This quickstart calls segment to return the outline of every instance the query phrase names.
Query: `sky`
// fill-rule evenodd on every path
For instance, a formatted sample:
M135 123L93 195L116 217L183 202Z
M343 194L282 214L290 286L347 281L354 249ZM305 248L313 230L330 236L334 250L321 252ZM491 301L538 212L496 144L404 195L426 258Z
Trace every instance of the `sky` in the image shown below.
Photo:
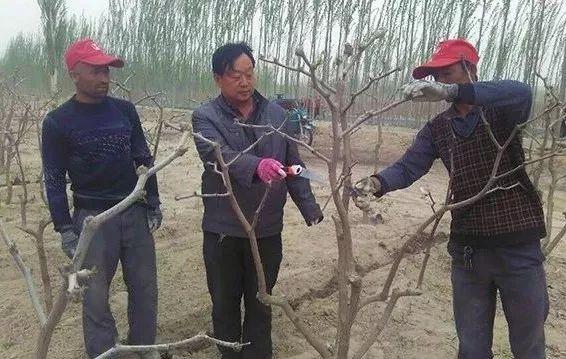
M32 33L37 32L40 28L40 10L36 0L0 0L0 56L3 54L11 38L20 32ZM69 14L84 15L88 17L97 17L107 10L108 4L107 0L65 0Z

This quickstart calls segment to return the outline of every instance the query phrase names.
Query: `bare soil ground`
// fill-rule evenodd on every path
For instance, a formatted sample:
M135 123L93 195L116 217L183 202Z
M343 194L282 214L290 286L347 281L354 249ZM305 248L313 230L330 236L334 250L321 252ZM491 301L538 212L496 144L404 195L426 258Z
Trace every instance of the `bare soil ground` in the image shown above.
M158 174L165 219L162 227L155 235L157 250L159 290L159 313L158 342L168 342L184 339L204 330L211 330L210 303L205 280L200 226L202 205L199 199L175 201L174 196L198 190L202 165L192 148L189 153ZM288 297L295 303L302 318L321 337L331 342L335 331L337 297L325 285L333 275L337 254L333 225L330 217L334 210L331 203L326 210L324 222L314 227L307 227L290 200L286 208L284 237L284 257L276 291ZM401 299L389 325L367 358L455 358L457 340L453 324L449 268L451 263L442 243L433 249L422 296ZM438 162L430 173L408 189L389 194L375 206L381 209L385 223L374 226L361 224L361 213L354 208L352 212L356 259L360 265L375 268L388 261L392 250L430 214L430 207L421 197L419 186L428 187L439 202L443 199L447 181L445 169ZM0 358L32 358L37 330L36 318L29 302L23 280L6 248L2 244L0 254ZM566 358L566 245L562 244L546 262L551 307L546 326L549 358ZM85 358L81 326L81 305L72 303L57 327L51 346L51 358ZM313 358L317 357L280 309L274 308L273 333L275 358ZM365 176L373 170L373 151L377 138L376 127L368 126L357 132L354 142L355 155L360 162L354 169L354 178ZM0 215L6 219L8 232L17 243L27 263L38 273L34 248L30 239L15 228L19 221L19 207L16 196L13 204L0 206ZM385 166L399 157L412 140L414 131L390 127L385 130L379 165ZM110 301L122 338L127 334L126 304L128 299L119 271L113 283ZM47 254L54 287L58 287L57 268L65 262L58 238L50 227L46 233ZM383 308L379 303L362 310L355 327L353 342L354 347L361 342L368 329L379 317ZM500 309L497 316L494 349L497 358L511 358L504 318ZM417 279L422 253L403 262L396 286L404 287ZM364 279L364 294L368 295L380 289L387 271L386 267L369 271ZM314 146L326 152L330 142L328 123L320 123ZM34 224L43 210L36 186L30 189L36 194L27 218ZM24 153L24 160L36 174L40 159L36 148L31 145ZM174 148L179 135L166 131L159 153L162 157ZM559 214L566 209L566 192L560 191L557 196L556 232L565 223ZM217 358L216 349L211 347L192 355L184 354L174 358ZM314 183L313 188L320 203L324 205L329 195L329 187ZM310 168L325 173L322 163L306 152L304 158ZM439 231L446 233L450 219L445 218ZM4 198L4 190L0 189L0 198Z

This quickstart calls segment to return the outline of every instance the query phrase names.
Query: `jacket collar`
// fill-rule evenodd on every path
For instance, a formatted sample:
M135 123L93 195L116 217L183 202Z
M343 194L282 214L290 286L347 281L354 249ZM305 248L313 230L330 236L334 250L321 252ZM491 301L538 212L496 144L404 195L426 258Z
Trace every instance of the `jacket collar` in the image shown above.
M221 93L214 101L224 112L229 114L235 118L241 118L242 116L239 110L232 106ZM255 89L252 98L256 105L255 111L261 112L269 102L263 95L256 90Z

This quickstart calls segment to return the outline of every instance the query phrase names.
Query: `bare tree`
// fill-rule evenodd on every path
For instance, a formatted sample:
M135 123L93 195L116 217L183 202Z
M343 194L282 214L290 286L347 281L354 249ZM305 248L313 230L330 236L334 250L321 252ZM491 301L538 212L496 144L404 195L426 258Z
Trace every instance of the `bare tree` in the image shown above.
M145 195L144 187L147 179L168 165L177 158L185 154L188 149L188 133L184 132L176 150L159 163L148 169L142 166L137 169L138 180L134 189L127 197L111 208L95 216L90 216L85 219L83 230L80 235L76 253L72 260L71 264L65 266L60 269L61 277L61 285L54 303L44 307L41 303L31 272L21 257L16 245L9 237L4 229L4 224L0 220L0 235L7 246L18 267L25 278L30 298L39 320L40 330L37 341L36 354L36 359L43 359L47 358L53 332L66 308L69 300L81 298L82 289L81 284L88 283L88 279L94 269L82 269L83 262L94 233L100 225L122 212ZM118 345L99 356L98 358L106 358L117 353L132 352L165 351L172 349L181 349L190 351L197 347L204 342L209 342L228 347L239 351L245 344L223 342L202 333L188 339L174 343L140 346L128 346ZM41 222L39 231L43 230L47 224Z
M482 117L497 152L490 178L481 191L472 197L460 202L451 202L451 188L449 184L444 204L436 208L432 206L434 212L401 247L397 252L382 290L374 295L366 298L362 298L362 287L363 275L358 272L353 253L353 240L348 209L349 199L352 194L351 169L354 164L351 149L351 136L362 125L369 120L407 101L408 99L396 101L378 110L369 111L352 120L348 119L347 114L360 95L372 85L390 73L368 78L359 89L349 87L351 74L367 48L379 38L385 35L384 30L378 30L364 42L353 46L347 43L343 45L343 55L334 61L335 66L333 71L335 79L331 84L318 76L319 67L323 64L309 60L302 49L297 49L296 55L303 60L303 66L294 68L284 64L277 60L261 58L266 62L300 73L308 77L309 81L326 102L331 114L332 138L331 156L321 153L299 141L297 142L327 164L331 193L337 215L332 217L335 223L338 252L337 276L338 298L338 306L337 333L330 357L341 358L349 358L351 331L360 308L378 301L387 303L385 310L373 329L368 333L362 344L354 353L353 358L360 358L364 356L383 330L399 298L406 296L419 295L429 254L426 253L415 289L395 289L393 284L402 259L408 254L414 253L420 249L430 247L440 220L445 213L471 204L496 191L505 189L496 184L503 178L522 169L527 165L564 155L561 151L555 150L546 152L539 157L525 162L506 172L501 173L500 164L505 152L514 141L523 128L532 123L536 118L516 127L504 142L500 143L496 140L486 119ZM329 357L327 351L319 349L321 344L317 342L315 348L322 357ZM429 233L425 232L432 224L432 228Z
M66 42L67 29L66 12L66 6L64 0L37 0L39 6L41 11L41 22L44 39L45 50L46 54L46 65L50 79L50 87L52 94L57 92L60 58L61 59Z

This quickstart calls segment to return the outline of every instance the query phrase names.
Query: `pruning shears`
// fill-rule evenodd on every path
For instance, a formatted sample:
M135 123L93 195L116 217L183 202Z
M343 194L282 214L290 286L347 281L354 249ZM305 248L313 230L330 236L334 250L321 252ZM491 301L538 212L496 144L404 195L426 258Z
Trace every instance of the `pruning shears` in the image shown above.
M297 176L305 178L314 181L324 184L328 184L328 181L326 180L320 175L300 165L290 165L292 166L283 167L283 171L290 177L297 177Z

